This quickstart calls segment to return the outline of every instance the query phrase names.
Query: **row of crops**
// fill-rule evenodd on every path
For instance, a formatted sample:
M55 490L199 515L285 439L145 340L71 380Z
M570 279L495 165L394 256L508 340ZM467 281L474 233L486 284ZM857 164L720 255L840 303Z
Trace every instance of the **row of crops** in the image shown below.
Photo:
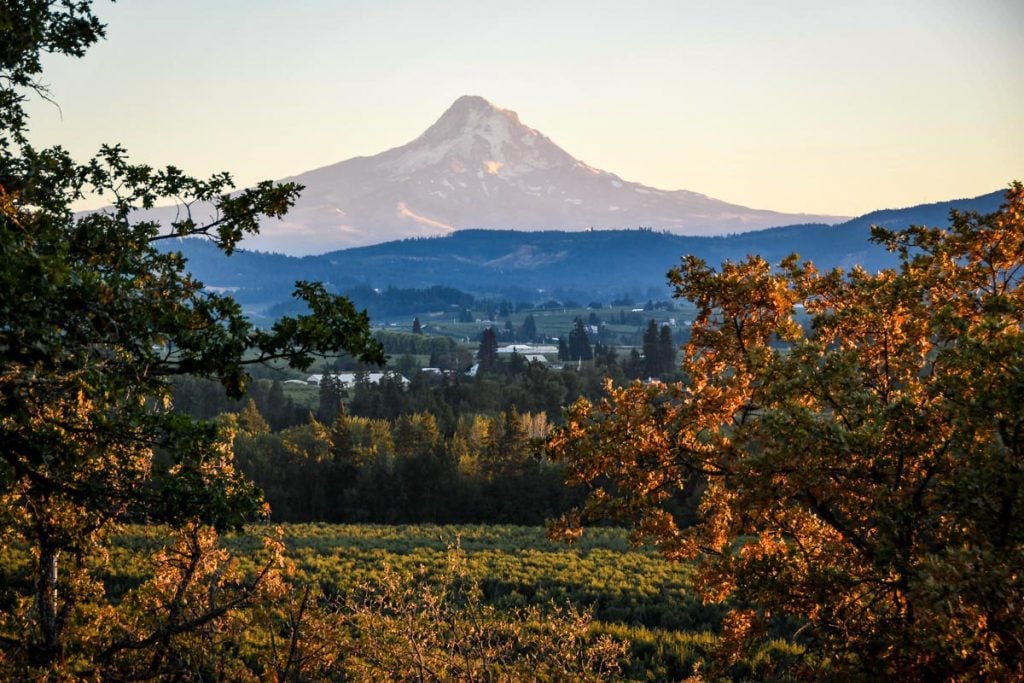
M716 629L722 613L718 606L701 604L689 591L690 569L684 564L668 562L650 549L631 548L625 531L617 529L594 529L571 547L548 539L543 528L502 525L439 526L435 525L351 525L297 524L281 526L287 550L301 580L317 584L329 595L341 595L373 579L387 567L398 572L425 571L428 575L443 573L450 549L459 547L474 577L480 581L487 601L503 607L568 603L594 609L594 617L603 622L660 629L699 631ZM115 568L107 578L108 589L115 594L144 580L148 575L147 555L163 546L166 538L159 528L130 527L115 540L108 567ZM250 534L224 537L225 544L242 554L260 548L260 528L254 528Z

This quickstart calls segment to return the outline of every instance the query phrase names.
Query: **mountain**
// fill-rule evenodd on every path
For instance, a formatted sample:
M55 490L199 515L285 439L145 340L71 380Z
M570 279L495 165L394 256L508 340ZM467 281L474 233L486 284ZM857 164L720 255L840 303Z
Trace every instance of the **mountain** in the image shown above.
M251 248L290 254L310 254L413 237L445 235L460 229L577 230L646 226L689 235L725 234L794 223L837 222L837 217L787 214L747 208L684 190L666 191L623 180L615 174L596 169L572 157L543 134L521 123L517 113L497 108L481 97L465 96L457 99L438 121L412 142L369 157L358 157L281 180L304 184L302 196L283 221L265 221L261 235L248 243ZM151 217L167 219L168 208Z
M181 240L166 246L184 251L191 271L209 286L231 290L250 312L262 313L287 300L293 284L297 279L320 280L337 292L370 287L424 288L440 284L479 295L535 302L554 297L607 298L627 293L642 299L668 296L665 274L684 254L694 254L713 264L757 254L774 263L795 250L824 269L859 265L871 271L895 265L894 256L869 240L871 224L900 229L912 224L947 225L950 210L989 212L997 210L1005 193L1000 191L978 197L876 212L834 226L821 224L796 225L725 236L683 236L649 229L539 232L475 230L458 231L443 237L409 239L302 258L240 250L226 258L210 244L197 240Z

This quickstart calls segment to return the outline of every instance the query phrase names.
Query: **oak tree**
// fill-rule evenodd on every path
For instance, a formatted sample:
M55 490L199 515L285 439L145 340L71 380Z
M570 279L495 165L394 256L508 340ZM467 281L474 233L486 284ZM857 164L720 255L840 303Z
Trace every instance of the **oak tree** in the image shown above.
M367 315L315 283L297 282L295 296L307 303L309 314L278 320L269 330L252 327L236 300L207 290L187 272L182 254L164 246L185 237L208 239L229 255L244 236L258 231L260 217L280 217L294 201L301 187L267 182L233 193L228 173L198 180L171 166L161 169L131 163L123 148L105 145L94 159L78 164L61 148L38 149L27 141L24 100L40 86L41 56L47 53L79 56L104 33L88 2L19 0L0 5L0 271L0 538L32 549L31 586L2 616L0 635L5 665L77 677L101 660L114 662L122 652L153 649L177 634L220 616L219 608L183 621L172 608L148 633L125 631L116 638L98 624L108 607L95 572L106 536L124 521L162 522L173 528L234 528L262 511L260 492L233 469L228 428L170 412L170 378L186 374L216 378L234 398L243 395L250 365L279 358L298 368L308 367L315 355L343 349L366 361L381 362L383 352L370 335ZM167 226L135 218L136 212L163 202L177 202L179 217ZM111 203L105 210L75 216L71 204L93 193Z
M698 309L682 365L686 382L609 388L606 400L576 402L548 444L551 452L568 464L572 481L593 487L584 509L566 517L554 530L573 537L587 518L609 516L633 523L638 539L654 540L670 557L698 562L697 585L706 600L727 601L733 608L723 627L718 665L728 667L764 643L774 619L790 620L807 652L788 672L801 677L916 680L1019 679L1024 673L1024 248L1024 185L1013 183L1000 210L990 215L953 212L949 229L916 227L895 231L874 228L872 237L900 255L900 268L871 274L860 269L822 273L793 255L774 268L757 256L716 269L691 256L669 274L676 293ZM697 523L686 528L674 512L684 491L701 492Z

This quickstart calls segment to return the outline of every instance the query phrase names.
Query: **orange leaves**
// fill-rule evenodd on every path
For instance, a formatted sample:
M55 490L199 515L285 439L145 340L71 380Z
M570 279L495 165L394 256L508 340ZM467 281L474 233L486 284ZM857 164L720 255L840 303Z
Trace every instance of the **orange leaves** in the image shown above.
M997 679L1024 676L1024 621L1005 606L1019 603L1024 562L1024 249L1024 185L1013 183L1003 208L994 215L952 214L950 229L875 230L875 237L901 254L901 269L871 274L859 268L822 274L791 256L775 270L756 256L715 270L691 256L669 275L677 294L698 307L683 365L688 380L682 386L612 388L598 410L583 404L551 444L578 480L596 488L582 515L611 514L632 522L640 537L652 538L673 557L702 557L697 583L709 600L740 599L754 610L735 612L726 625L722 653L727 659L761 635L754 625L765 613L790 614L811 629L826 676L929 678L982 670ZM676 502L700 497L691 518L684 519ZM797 316L798 305L811 317L806 332Z

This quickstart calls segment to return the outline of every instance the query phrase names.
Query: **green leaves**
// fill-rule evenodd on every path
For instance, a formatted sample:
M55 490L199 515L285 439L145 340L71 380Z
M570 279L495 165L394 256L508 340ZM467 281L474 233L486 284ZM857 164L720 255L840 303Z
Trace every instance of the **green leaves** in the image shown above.
M300 186L267 182L236 192L227 172L200 180L171 165L161 169L132 162L122 146L103 146L95 158L79 165L60 146L37 151L24 138L24 90L36 88L43 53L78 56L104 33L87 2L16 0L0 7L0 537L21 540L37 550L33 595L37 620L26 621L18 634L3 634L2 641L47 670L59 669L67 646L71 629L89 630L89 617L82 603L94 598L84 559L101 554L104 534L126 520L143 520L183 527L197 523L231 529L264 512L260 491L233 469L230 429L174 415L170 410L170 378L187 373L217 379L233 397L243 394L249 364L282 359L306 369L315 356L346 350L368 363L383 361L381 346L370 337L368 316L318 284L298 283L296 294L309 305L310 314L281 320L269 331L255 330L232 297L210 292L188 274L181 253L156 248L162 241L181 238L210 239L229 255L246 235L258 233L261 217L281 217L298 197ZM138 212L168 203L177 205L180 217L167 226L138 218ZM92 194L111 203L103 210L75 217L72 203ZM65 574L62 558L76 558L78 575ZM84 670L68 669L67 676L88 675Z
M9 144L8 134L17 142L21 142L26 117L22 105L24 97L19 90L27 88L45 92L45 88L37 79L42 70L42 56L47 53L81 57L88 48L104 36L104 27L93 14L88 1L63 0L59 2L48 0L6 0L0 8L0 132L0 149Z
M347 298L329 294L322 284L298 281L293 296L307 304L311 314L283 318L276 321L269 332L256 332L253 337L253 346L261 351L261 359L272 358L286 358L292 367L303 370L308 369L315 355L329 353L343 347L352 355L364 362L382 364L385 359L382 345L369 334L369 318L365 311L358 313Z

